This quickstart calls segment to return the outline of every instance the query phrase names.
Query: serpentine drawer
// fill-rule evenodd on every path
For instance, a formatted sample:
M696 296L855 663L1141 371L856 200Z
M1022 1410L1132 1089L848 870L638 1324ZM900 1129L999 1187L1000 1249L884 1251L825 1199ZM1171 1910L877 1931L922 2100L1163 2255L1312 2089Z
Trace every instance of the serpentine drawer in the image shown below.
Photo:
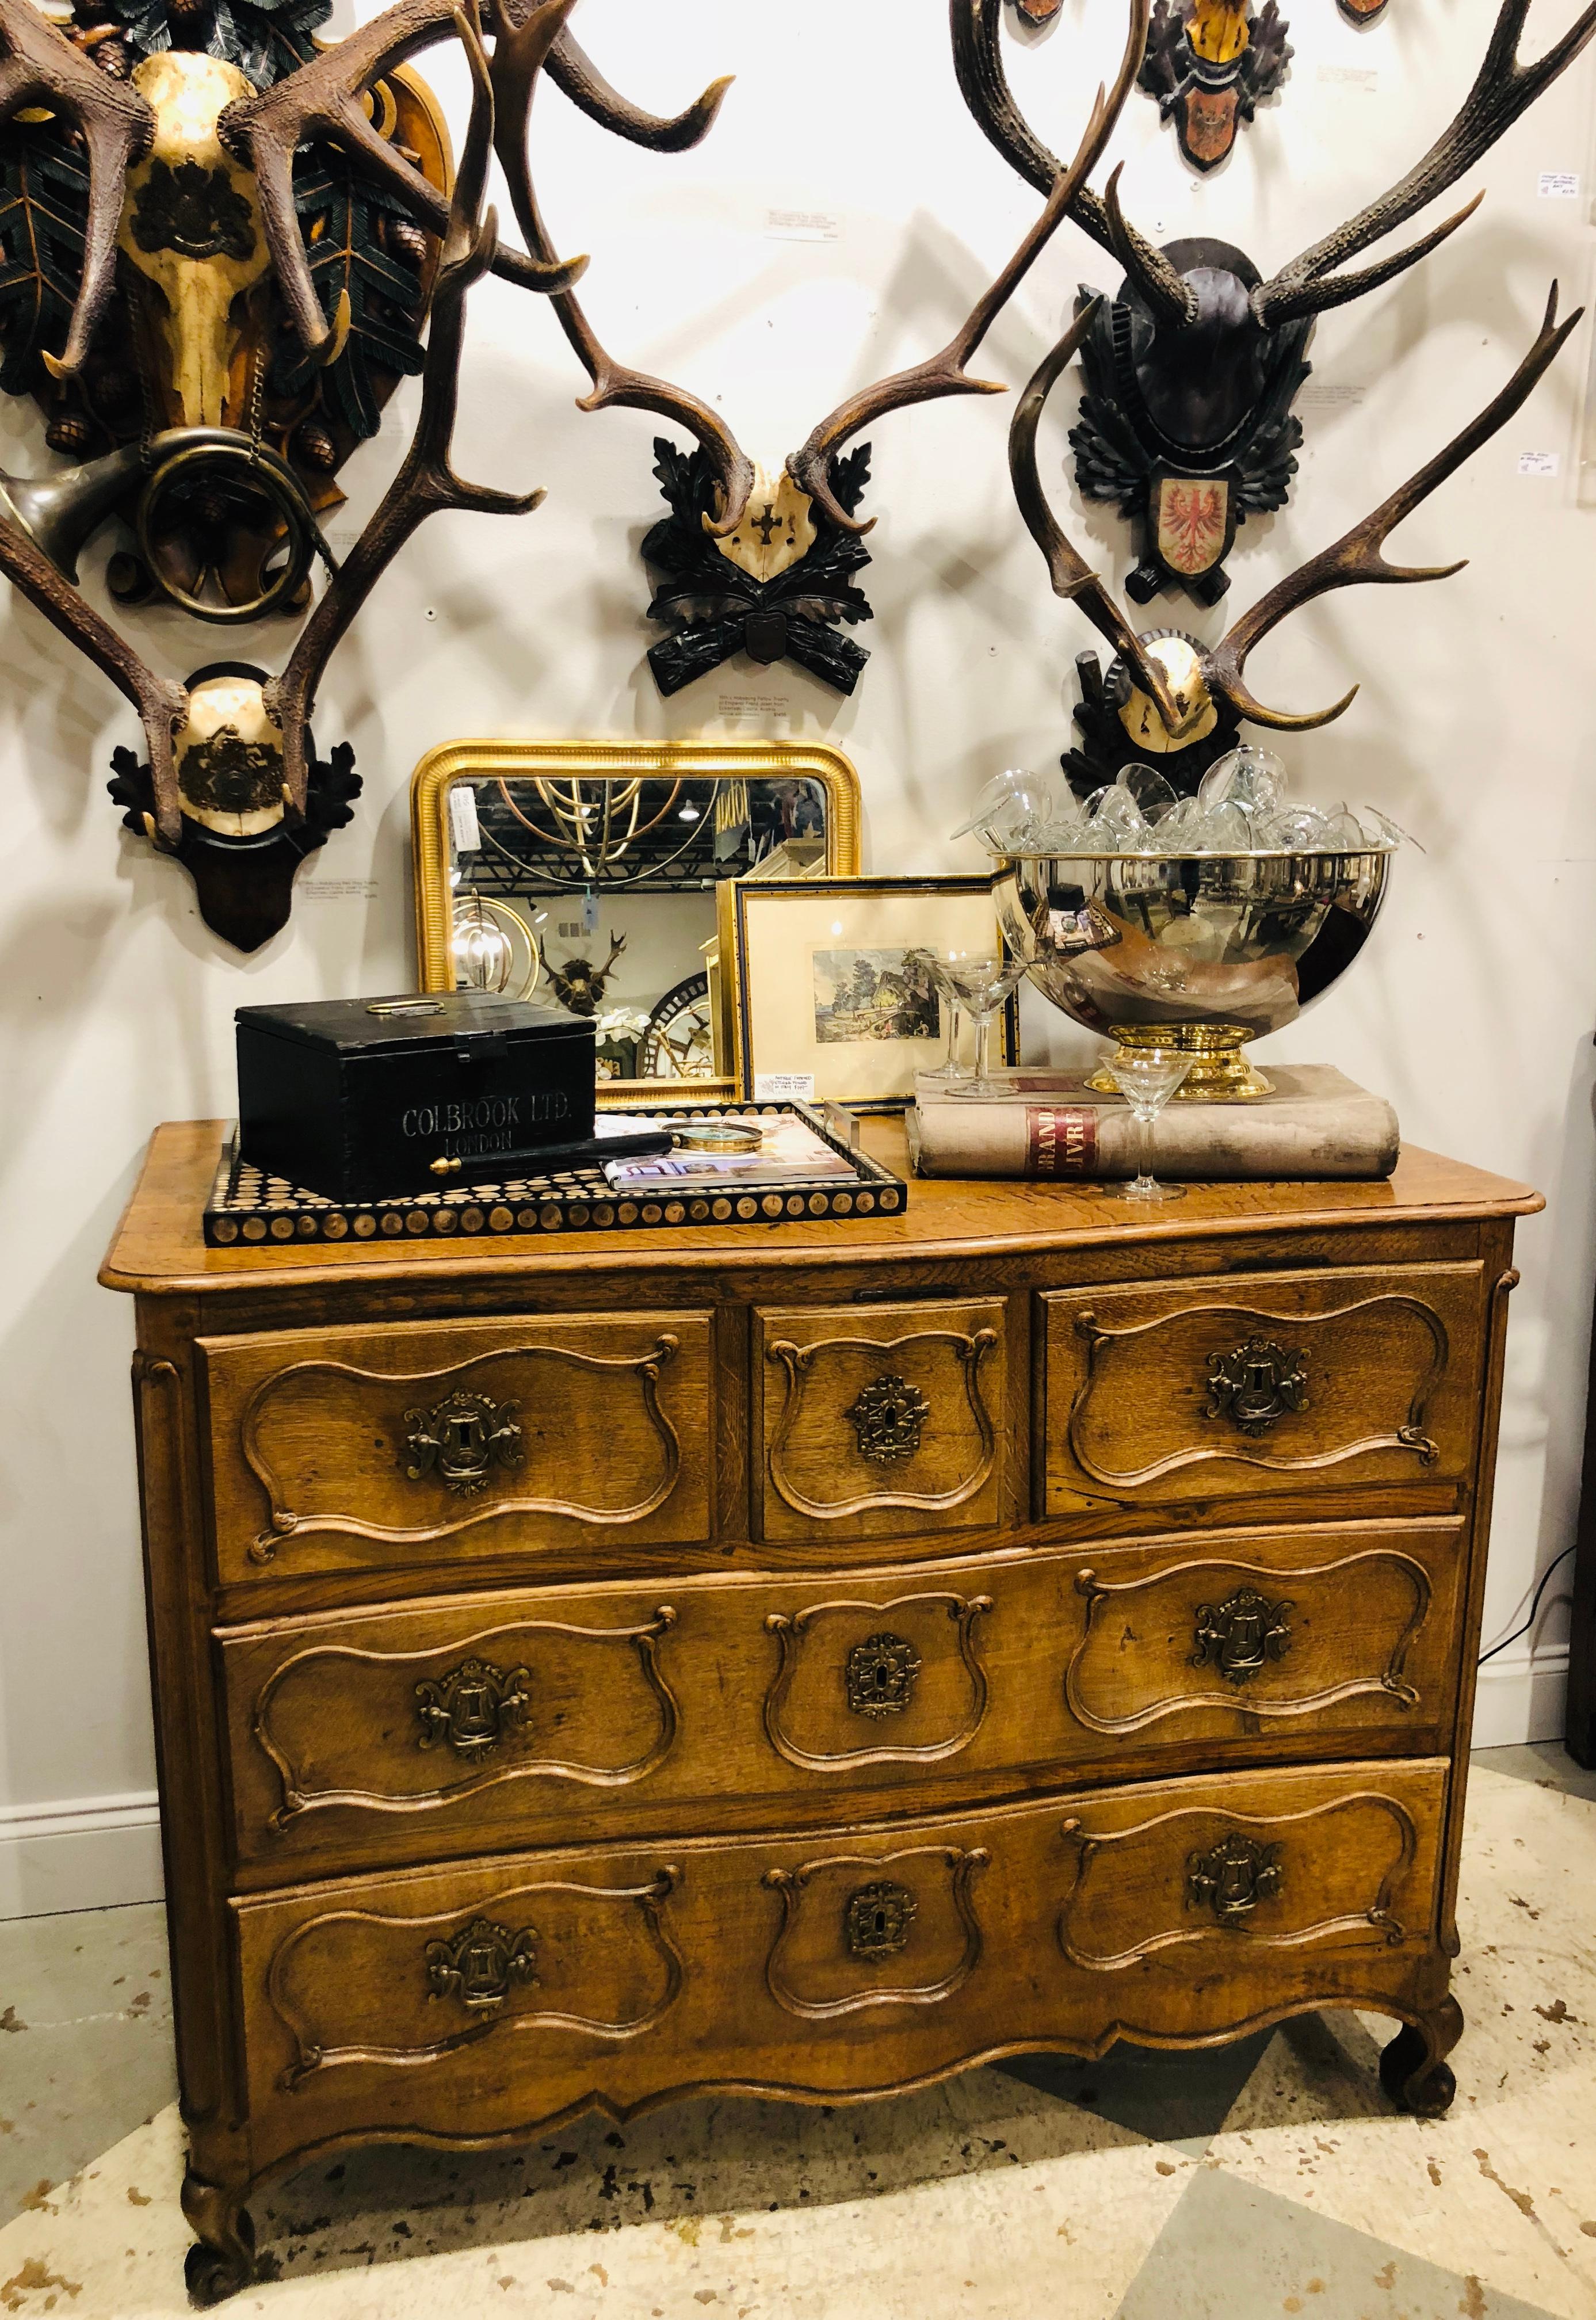
M1460 1536L1457 1525L1385 1523L1203 1534L1138 1545L1008 1552L864 1575L851 1571L495 1594L268 1623L220 1634L237 1853L264 1879L318 1873L540 1842L591 1841L628 1828L766 1826L841 1811L912 1811L956 1781L998 1793L1019 1780L1156 1773L1174 1750L1238 1764L1281 1754L1430 1754L1452 1713Z
M759 1464L755 1481L753 1535L776 1544L846 1537L904 1537L943 1530L991 1527L1003 1518L1007 1440L1005 1309L1000 1300L950 1300L755 1311L752 1362Z
M1120 2034L1149 2041L1210 2039L1312 2004L1400 2003L1418 1991L1432 1954L1446 1764L1427 1761L1203 1777L847 1832L639 1843L597 1852L500 1857L430 1873L309 1888L235 1903L254 2166L344 2131L470 2137L534 2126L597 2096L615 2113L688 2084L854 2094L906 2083L1032 2039L1092 2052Z
M1240 1282L1233 1275L1169 1285L1099 1287L1045 1293L1046 1512L1058 1516L1108 1502L1159 1504L1403 1482L1458 1482L1470 1472L1474 1452L1485 1319L1483 1268L1469 1263L1277 1273Z
M223 1583L275 1571L299 1574L349 1567L382 1568L449 1557L476 1563L546 1538L696 1543L710 1533L711 1407L710 1317L692 1310L618 1319L580 1315L276 1333L198 1340L208 1394L217 1565Z

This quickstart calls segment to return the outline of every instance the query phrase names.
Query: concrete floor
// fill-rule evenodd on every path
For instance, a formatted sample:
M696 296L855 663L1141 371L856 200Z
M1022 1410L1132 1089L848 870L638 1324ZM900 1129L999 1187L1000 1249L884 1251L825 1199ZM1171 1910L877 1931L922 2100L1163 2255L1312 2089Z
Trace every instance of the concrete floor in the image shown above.
M926 2093L853 2109L707 2099L663 2110L621 2131L593 2118L512 2154L370 2151L304 2170L262 2198L254 2215L271 2280L226 2308L274 2320L468 2320L603 2315L606 2320L1455 2320L1596 2319L1596 1781L1546 1744L1476 1757L1460 1910L1465 1942L1455 1983L1470 2027L1455 2056L1460 2095L1447 2120L1425 2124L1392 2114L1374 2072L1387 2024L1331 2013L1192 2056L1121 2049L1093 2065L1039 2057L970 2073ZM0 2314L150 2316L182 2315L181 2133L173 2100L169 2007L160 1914L142 1908L0 1924Z

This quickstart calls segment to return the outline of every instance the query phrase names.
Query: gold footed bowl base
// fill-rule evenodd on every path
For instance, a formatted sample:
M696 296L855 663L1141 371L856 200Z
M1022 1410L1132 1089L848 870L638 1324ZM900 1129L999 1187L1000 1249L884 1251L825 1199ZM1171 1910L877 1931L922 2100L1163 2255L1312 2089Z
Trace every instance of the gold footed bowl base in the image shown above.
M1192 1056L1191 1069L1169 1101L1227 1102L1253 1101L1273 1094L1273 1083L1252 1065L1244 1052L1248 1032L1237 1025L1140 1025L1116 1029L1115 1036L1120 1047L1129 1050L1165 1049ZM1119 1092L1106 1062L1091 1075L1087 1084L1108 1094Z

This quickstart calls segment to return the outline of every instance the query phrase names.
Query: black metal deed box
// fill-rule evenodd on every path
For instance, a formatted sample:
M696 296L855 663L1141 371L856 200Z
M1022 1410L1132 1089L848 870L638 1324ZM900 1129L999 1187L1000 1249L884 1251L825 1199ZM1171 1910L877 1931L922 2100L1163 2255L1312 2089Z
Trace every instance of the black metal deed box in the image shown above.
M240 1146L244 1159L268 1174L334 1200L376 1201L472 1182L471 1163L480 1158L485 1180L496 1156L589 1137L594 1120L595 1036L593 1020L485 993L459 992L247 1007L236 1012ZM463 1159L467 1168L441 1183L430 1164L445 1157Z

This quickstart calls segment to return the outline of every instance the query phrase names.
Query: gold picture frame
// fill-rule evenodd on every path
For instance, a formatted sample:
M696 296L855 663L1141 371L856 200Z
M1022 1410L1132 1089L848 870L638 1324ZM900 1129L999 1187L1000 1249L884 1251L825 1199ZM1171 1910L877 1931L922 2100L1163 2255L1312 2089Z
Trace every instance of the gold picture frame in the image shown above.
M778 1091L799 1101L838 1103L853 1111L901 1112L912 1101L915 1072L940 1065L947 1035L939 1027L923 1037L836 1035L835 998L823 1007L822 968L840 958L879 960L939 940L1002 943L991 875L929 875L897 877L860 876L790 881L732 880L718 888L721 986L729 1015L735 1094L742 1101L774 1100ZM1018 1006L1012 995L996 1020L1003 1064L1018 1060Z
M857 875L860 842L860 790L856 768L843 753L824 744L767 740L613 742L594 740L531 741L472 739L440 745L422 757L411 780L411 808L418 989L428 992L455 988L449 792L458 783L518 779L632 783L641 779L687 779L735 782L807 779L821 785L827 800L825 873L828 878ZM604 1080L598 1089L601 1107L681 1100L686 1092L712 1101L736 1093L735 1076L727 1072L709 1079ZM707 958L712 996L719 999L716 1030L723 1038L730 1010L719 985L718 959Z

